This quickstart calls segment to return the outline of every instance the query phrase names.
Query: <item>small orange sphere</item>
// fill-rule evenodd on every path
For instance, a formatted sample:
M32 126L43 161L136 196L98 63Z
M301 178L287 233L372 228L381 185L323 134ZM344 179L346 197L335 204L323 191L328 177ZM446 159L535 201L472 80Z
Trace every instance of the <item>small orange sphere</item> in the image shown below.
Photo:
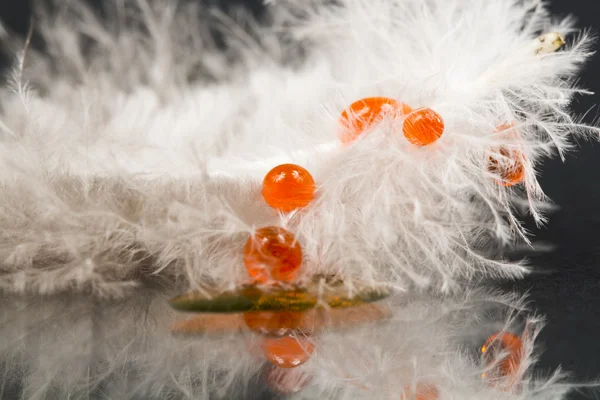
M524 179L525 175L525 159L523 153L517 149L498 148L494 153L488 156L488 171L491 173L500 177L498 183L508 187L521 183ZM515 123L504 123L497 127L496 132L506 135L510 135L511 138L518 139L518 134L515 128Z
M439 400L439 391L436 386L429 384L418 384L415 391L409 386L406 386L399 400L413 400L411 399L420 400Z
M272 366L265 372L265 379L268 386L273 390L281 394L291 394L299 392L307 386L312 379L312 376L306 372L298 369L285 369Z
M294 164L284 164L276 167L267 173L263 181L262 195L266 202L272 207L281 211L288 212L298 208L306 207L314 198L315 186L314 180L310 173L302 167Z
M279 227L269 226L257 230L254 235L249 238L245 246L244 259L244 263L247 270L251 277L261 283L272 281L290 281L294 279L296 271L300 268L302 261L302 251L300 246L293 234L284 229Z
M385 97L370 97L358 100L353 103L345 110L341 113L341 122L344 128L340 135L340 140L346 144L353 142L370 127L374 124L381 121L385 116L390 114L399 115L406 115L413 111L411 107L394 99Z
M286 336L281 338L266 338L264 342L264 354L268 361L274 365L281 368L294 368L306 362L310 357L314 350L314 345L310 340L306 339L295 338L290 336Z
M444 122L441 116L430 108L421 108L414 111L407 116L404 122L403 128L403 132L408 141L417 146L426 146L438 140L444 132L445 126Z
M491 335L480 349L485 364L489 366L495 363L496 365L493 372L487 375L492 379L496 379L515 375L520 367L522 357L523 345L521 338L514 334L507 332ZM507 354L500 360L496 359L503 353ZM487 376L484 374L483 379Z
M519 184L524 180L525 173L524 158L523 154L518 150L510 150L505 148L501 148L496 151L500 154L490 154L488 160L488 171L493 174L499 176L501 179L497 182L507 187Z
M261 335L268 336L274 336L279 337L289 335L299 328L302 324L303 312L246 312L243 317L245 322L249 329Z

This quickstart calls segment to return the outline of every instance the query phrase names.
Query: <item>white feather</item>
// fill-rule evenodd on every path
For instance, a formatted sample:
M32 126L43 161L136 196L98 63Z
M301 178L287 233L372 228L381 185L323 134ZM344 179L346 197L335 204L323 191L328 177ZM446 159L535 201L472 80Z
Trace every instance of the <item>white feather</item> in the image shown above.
M537 222L544 223L545 199L534 171L541 157L571 150L572 135L596 135L599 129L580 123L568 110L573 95L587 92L574 86L575 74L590 53L590 37L580 34L565 50L536 52L540 33L573 34L571 21L553 22L541 1L485 0L342 0L332 4L315 0L270 2L266 27L244 22L245 28L218 12L157 1L110 1L110 24L99 21L85 6L67 3L51 17L42 13L37 26L47 43L47 55L28 48L11 84L0 94L0 289L11 296L2 306L1 351L7 370L23 367L24 398L41 398L50 392L79 399L107 376L109 398L160 397L172 392L184 397L228 396L258 371L257 361L238 342L207 339L181 344L165 330L174 317L164 304L165 295L207 283L228 289L246 280L242 259L243 244L256 227L281 224L294 233L303 247L305 274L336 273L351 289L355 281L388 283L423 306L423 314L410 305L394 303L394 319L384 326L318 337L322 352L307 366L317 377L305 396L355 398L365 395L336 375L336 369L353 367L378 373L363 377L377 398L397 397L405 385L430 376L443 391L443 399L559 399L571 386L525 377L521 394L494 391L476 380L481 365L455 348L455 339L468 335L465 325L486 300L483 295L465 305L463 291L487 277L522 277L529 268L496 257L503 246L530 242L512 207L525 201ZM354 100L368 96L389 96L416 107L430 107L443 116L446 126L440 141L418 149L403 138L401 121L385 119L364 138L347 147L337 145L340 113ZM317 198L306 210L283 215L269 208L259 195L263 174L282 161L300 163L312 173L318 185ZM487 169L488 156L502 146L522 151L526 160L525 183L519 188L504 188ZM453 321L440 321L437 307L457 304L460 311ZM515 122L519 141L493 133L498 125ZM212 27L224 33L229 51L218 50L210 34ZM135 307L145 307L153 326L139 320ZM372 360L358 365L342 348L352 348L357 360ZM54 326L43 335L34 335L45 322ZM115 376L125 368L133 381ZM414 345L425 339L432 348ZM536 359L528 354L524 369ZM418 297L425 288L430 298Z

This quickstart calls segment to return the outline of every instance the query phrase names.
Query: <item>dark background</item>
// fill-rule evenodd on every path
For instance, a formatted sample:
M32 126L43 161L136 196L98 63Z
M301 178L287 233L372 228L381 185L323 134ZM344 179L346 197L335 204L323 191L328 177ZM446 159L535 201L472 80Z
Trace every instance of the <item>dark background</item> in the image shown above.
M600 378L600 269L597 265L600 257L600 144L581 142L579 150L571 154L564 164L558 159L546 160L540 171L540 182L546 193L561 209L550 216L550 221L544 228L538 229L531 223L530 228L539 241L554 244L554 252L529 255L530 260L541 272L519 282L498 283L504 288L529 293L534 305L540 313L546 315L547 324L539 339L545 349L538 366L540 373L547 373L559 366L570 372L577 381L587 381ZM559 16L574 15L577 19L578 27L600 33L600 0L552 0L548 3L553 14ZM0 18L11 30L22 33L27 31L30 8L27 0L0 0ZM600 55L596 55L587 65L580 77L580 86L600 94ZM574 112L585 117L585 121L590 122L598 119L599 112L596 103L600 103L600 95L578 97L573 105ZM211 2L227 6L233 3L246 5L255 12L260 9L260 0L215 0ZM597 398L589 392L572 394L570 400Z

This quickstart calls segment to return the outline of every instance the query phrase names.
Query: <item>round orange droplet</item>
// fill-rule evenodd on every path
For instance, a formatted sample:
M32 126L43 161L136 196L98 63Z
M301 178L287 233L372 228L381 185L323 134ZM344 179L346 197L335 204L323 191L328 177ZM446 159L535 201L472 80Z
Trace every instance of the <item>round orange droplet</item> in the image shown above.
M517 149L498 148L488 156L488 171L493 174L499 176L498 183L508 187L521 183L524 179L525 175L525 159L523 153ZM509 136L518 140L518 135L514 127L515 123L506 123L499 126L495 131Z
M429 384L418 384L415 391L409 386L405 386L404 390L399 400L439 400L439 391L436 386Z
M409 106L394 99L385 97L370 97L358 100L353 103L345 110L341 113L341 122L344 128L340 135L340 140L346 144L353 142L370 127L374 124L381 121L385 116L391 114L395 116L408 114L413 110Z
M488 171L491 173L500 177L498 183L508 187L516 185L520 183L524 180L525 173L524 160L523 154L518 150L511 150L504 148L499 148L495 154L490 154L488 158Z
M275 336L279 337L291 334L301 326L302 322L303 313L299 312L246 312L243 317L245 322L249 329L261 335L268 336Z
M314 345L308 340L288 336L280 338L266 338L264 342L264 354L268 361L274 365L281 368L294 368L299 366L306 362L310 357L314 350Z
M408 141L417 146L426 146L438 140L444 132L445 126L442 117L437 113L431 109L427 108L421 108L414 111L407 116L403 125L403 132Z
M293 234L284 229L279 227L269 226L257 230L254 235L249 238L246 244L244 255L244 264L249 274L257 281L262 283L272 281L290 281L294 279L296 271L300 268L302 261L302 251L300 246Z
M263 181L263 187L262 194L267 204L276 209L287 212L304 207L310 203L314 198L315 186L314 180L310 173L302 167L294 164L284 164L276 167L267 173Z
M521 362L522 357L523 345L521 338L514 334L507 332L491 335L480 349L482 354L485 366L495 365L492 371L485 374L484 378L489 378L493 380L501 378L513 376L518 372Z
M265 379L268 386L275 391L282 394L291 394L299 392L307 386L312 379L312 376L306 372L299 369L285 369L272 366L265 372Z

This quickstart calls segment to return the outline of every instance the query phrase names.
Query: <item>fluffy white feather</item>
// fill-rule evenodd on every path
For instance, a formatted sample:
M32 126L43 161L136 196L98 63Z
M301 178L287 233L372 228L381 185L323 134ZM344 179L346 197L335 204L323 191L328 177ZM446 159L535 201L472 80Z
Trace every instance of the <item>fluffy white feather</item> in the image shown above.
M570 387L526 376L520 394L493 390L481 383L479 361L465 356L456 343L470 334L469 322L480 333L491 326L468 315L481 309L486 296L461 293L485 277L522 277L529 269L500 259L502 247L529 240L514 213L514 202L525 198L533 215L541 224L544 196L536 180L535 168L541 157L569 151L571 135L597 134L597 129L581 124L568 112L572 95L586 92L574 87L575 73L589 54L590 37L579 34L564 51L536 55L536 38L543 33L574 34L570 20L553 22L541 1L485 0L404 0L278 1L268 6L265 26L236 22L221 13L181 4L141 0L108 2L112 17L102 21L78 2L61 5L52 13L40 13L35 25L48 46L44 54L27 47L18 57L12 83L1 93L0 134L0 287L5 295L0 343L6 379L22 379L25 399L47 395L82 397L101 382L108 398L144 398L234 396L261 367L239 340L205 339L182 343L166 331L174 316L163 303L169 294L204 285L231 288L247 279L242 260L243 244L256 227L281 224L296 234L304 252L303 274L325 273L338 275L351 290L353 281L390 283L410 302L393 301L394 318L383 325L318 337L320 353L308 366L316 376L305 397L361 398L365 394L339 377L336 370L355 366L367 385L373 398L397 397L405 385L430 376L444 393L442 399L558 399ZM430 107L442 115L447 127L440 141L424 148L415 148L400 134L398 121L385 120L352 146L336 145L340 112L356 99L367 96L390 96L416 107ZM318 197L307 210L283 215L271 210L260 197L261 176L283 160L301 163L317 180ZM490 152L502 146L521 150L527 159L523 188L504 188L486 168ZM499 124L515 122L519 142L493 133ZM227 40L227 50L216 48L214 30ZM356 360L372 360L357 366L344 349L352 348ZM453 310L449 321L443 307Z

